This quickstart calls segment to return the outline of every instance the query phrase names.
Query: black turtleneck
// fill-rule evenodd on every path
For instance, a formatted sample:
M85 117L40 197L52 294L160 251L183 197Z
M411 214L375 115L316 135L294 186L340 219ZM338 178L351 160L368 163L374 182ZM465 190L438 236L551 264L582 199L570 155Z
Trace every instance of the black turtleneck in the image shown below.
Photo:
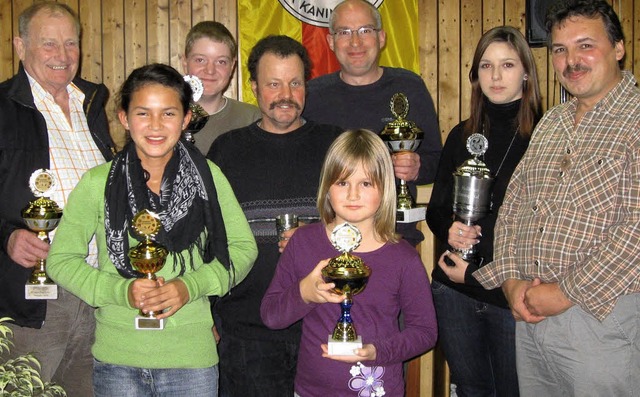
M478 254L484 258L483 265L493 260L494 225L496 221L498 210L502 203L510 177L527 148L529 141L516 132L518 126L516 117L520 106L520 100L505 104L494 104L485 99L485 110L489 121L484 133L489 142L488 150L480 159L488 166L495 178L493 187L492 212L478 222L482 229L482 236L476 247ZM430 228L437 238L443 250L452 248L447 243L449 229L452 223L453 187L453 172L466 160L472 157L466 149L466 141L463 137L464 120L451 130L443 149L427 214L427 221ZM432 274L434 279L475 299L503 307L509 307L500 288L488 291L483 288L471 275L477 268L471 265L467 268L464 285L451 282L437 264Z

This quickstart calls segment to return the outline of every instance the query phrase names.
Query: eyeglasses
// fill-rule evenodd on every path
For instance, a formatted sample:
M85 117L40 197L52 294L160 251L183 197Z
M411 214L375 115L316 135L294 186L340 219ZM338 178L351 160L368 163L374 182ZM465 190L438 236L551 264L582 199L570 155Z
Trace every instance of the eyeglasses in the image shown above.
M363 26L357 29L339 29L334 32L333 35L338 38L350 38L353 34L357 34L358 36L363 38L368 37L372 37L381 29L377 29L371 26Z

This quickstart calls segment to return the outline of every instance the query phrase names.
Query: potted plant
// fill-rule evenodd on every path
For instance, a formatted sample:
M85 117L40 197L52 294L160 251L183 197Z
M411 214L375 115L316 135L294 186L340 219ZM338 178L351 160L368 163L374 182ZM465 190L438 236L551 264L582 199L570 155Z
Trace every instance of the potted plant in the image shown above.
M40 396L45 397L66 396L66 392L60 386L47 382L43 382L39 373L40 365L39 361L31 354L25 354L0 363L0 395L21 397L25 396ZM10 339L13 334L10 328L3 324L11 319L9 317L0 318L0 354L9 353L12 343Z

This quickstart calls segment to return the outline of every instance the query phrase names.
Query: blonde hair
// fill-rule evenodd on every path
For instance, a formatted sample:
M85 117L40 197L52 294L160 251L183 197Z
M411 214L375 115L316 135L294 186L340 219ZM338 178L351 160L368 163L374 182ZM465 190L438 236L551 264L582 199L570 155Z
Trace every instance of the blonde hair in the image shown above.
M325 158L321 173L317 201L317 205L321 220L327 225L335 219L336 214L328 199L330 187L337 181L345 179L354 173L359 165L362 164L364 171L378 189L381 195L380 205L374 216L374 231L380 239L394 243L400 240L395 232L396 206L396 193L393 166L388 148L378 135L369 130L363 129L347 130L338 137L329 148Z

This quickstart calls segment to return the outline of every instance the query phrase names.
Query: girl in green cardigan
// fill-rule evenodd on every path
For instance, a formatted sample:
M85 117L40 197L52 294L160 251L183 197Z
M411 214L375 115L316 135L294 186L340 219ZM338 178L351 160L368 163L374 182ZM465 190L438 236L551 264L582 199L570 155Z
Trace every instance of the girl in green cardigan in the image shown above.
M96 396L135 396L168 395L217 396L217 353L212 331L213 324L208 297L224 295L247 275L257 255L257 248L247 221L224 175L195 148L180 138L190 119L189 103L192 95L190 86L175 69L165 65L153 64L134 70L121 88L119 118L132 139L113 161L88 171L71 194L48 258L48 273L54 281L96 308L96 338L92 350L94 357L94 392ZM144 210L156 214L162 227L151 238L168 251L165 265L157 273L157 280L147 279L133 267L128 254L143 238L134 231L135 216ZM164 327L158 330L137 330L133 322L139 311L159 313L156 318L163 319ZM89 244L97 244L99 268L91 268L85 261Z

